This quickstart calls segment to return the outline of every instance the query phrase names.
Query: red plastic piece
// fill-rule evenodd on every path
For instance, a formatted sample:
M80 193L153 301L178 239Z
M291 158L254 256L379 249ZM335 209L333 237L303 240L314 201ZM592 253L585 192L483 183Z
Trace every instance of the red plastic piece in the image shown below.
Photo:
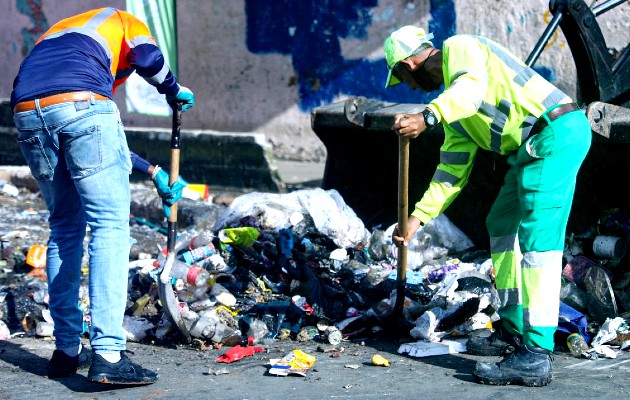
M239 360L245 357L254 355L256 353L264 351L262 347L255 347L251 346L243 347L241 345L237 345L228 350L222 355L218 357L215 361L219 363L231 363Z

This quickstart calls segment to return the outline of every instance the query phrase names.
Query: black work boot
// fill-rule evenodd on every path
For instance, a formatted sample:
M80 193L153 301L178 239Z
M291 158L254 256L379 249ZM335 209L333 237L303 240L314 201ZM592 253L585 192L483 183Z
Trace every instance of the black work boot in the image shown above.
M88 372L88 380L94 382L113 384L142 385L150 384L156 382L159 375L152 371L145 369L129 360L124 351L121 351L121 358L119 362L115 363L111 363L106 360L99 354L95 354L90 368Z
M491 385L498 385L519 384L525 386L545 386L551 382L553 373L552 368L552 354L550 351L540 348L517 343L515 351L500 362L494 363L478 362L475 367L473 374L474 377L479 383Z
M509 354L513 352L516 346L515 338L504 329L501 324L495 324L496 326L494 332L491 332L487 329L475 331L470 334L466 346L468 354L483 356L500 356Z
M83 347L77 356L68 356L63 350L55 350L47 366L47 374L49 378L62 378L70 376L76 373L78 369L86 368L91 364L92 356L92 351Z

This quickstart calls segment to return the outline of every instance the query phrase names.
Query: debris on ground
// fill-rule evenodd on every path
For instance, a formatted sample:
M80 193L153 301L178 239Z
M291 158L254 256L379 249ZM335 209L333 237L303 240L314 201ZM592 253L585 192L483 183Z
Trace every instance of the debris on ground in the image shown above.
M390 240L394 225L367 228L336 190L302 189L282 194L256 193L198 196L197 186L190 190L194 198L183 197L179 204L179 230L175 249L180 273L171 279L185 324L194 340L190 345L202 350L217 349L223 353L216 362L233 362L255 353L278 340L319 341L338 354L341 341L361 342L372 336L389 332L384 319L392 311L396 297L397 249ZM403 318L413 327L401 341L399 352L417 357L465 351L465 339L470 332L490 328L498 318L499 299L493 285L493 273L489 252L476 246L443 214L419 230L409 246ZM567 233L561 294L562 304L556 343L559 351L568 351L565 338L576 331L583 335L595 354L609 358L630 347L630 271L624 247L630 238L630 215L623 209L613 209L604 214L591 232ZM48 298L45 268L45 250L48 234L46 209L38 193L4 181L0 201L2 205L0 228L1 251L0 270L0 341L18 334L52 338L53 324L47 309ZM159 344L181 343L175 327L163 312L157 288L157 272L165 259L166 237L161 201L150 184L133 184L130 223L134 243L130 252L128 302L124 325L128 341ZM272 367L269 373L305 374L316 358L294 351ZM87 283L88 255L83 260L84 281L78 306L84 313L84 335L90 331ZM289 362L302 357L305 364L297 368ZM374 364L387 366L389 360L372 360ZM224 203L213 199L230 198Z

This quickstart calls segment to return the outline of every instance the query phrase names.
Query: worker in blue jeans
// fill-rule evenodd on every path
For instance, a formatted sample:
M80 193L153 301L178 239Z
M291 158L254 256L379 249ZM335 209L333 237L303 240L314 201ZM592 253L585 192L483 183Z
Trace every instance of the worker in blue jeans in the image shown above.
M11 99L20 148L39 186L49 212L50 233L47 254L47 270L50 312L54 322L55 350L48 365L48 376L56 378L72 375L81 367L89 365L88 380L95 382L117 384L151 384L159 378L157 374L132 362L126 354L126 335L123 329L123 320L127 302L128 269L130 245L130 175L132 167L150 174L166 207L179 200L184 182L180 180L169 186L166 172L130 153L119 111L112 98L115 89L134 71L156 87L172 104L179 103L184 112L194 105L194 94L188 89L179 85L145 24L127 12L111 8L101 8L73 16L56 23L42 36L22 63L14 84ZM80 336L83 330L83 313L78 307L85 230L89 227L89 305L91 320L89 335L93 355L82 347Z
M478 362L472 375L479 383L496 385L517 384L529 386L546 386L552 379L552 353L554 349L554 334L558 325L563 251L567 224L574 194L577 173L590 147L592 133L586 116L570 98L503 47L490 39L473 35L455 35L444 41L442 51L433 46L431 34L418 27L406 26L394 32L385 40L384 48L388 69L387 87L403 82L412 88L432 92L444 86L444 90L418 114L395 114L393 128L398 135L412 139L440 124L444 130L444 142L440 149L440 162L426 191L409 217L407 232L394 231L393 240L406 246L420 227L439 215L450 205L467 183L477 153L480 149L506 156L509 167L502 186L486 220L490 241L490 249L495 275L495 285L501 299L500 322L492 335L468 340L467 349L470 354L491 356L506 355L499 363Z

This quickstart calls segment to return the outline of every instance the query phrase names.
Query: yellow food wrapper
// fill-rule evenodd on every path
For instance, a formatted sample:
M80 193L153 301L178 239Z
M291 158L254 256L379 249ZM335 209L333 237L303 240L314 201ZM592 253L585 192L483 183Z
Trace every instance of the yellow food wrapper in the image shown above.
M298 349L291 351L291 352L275 363L272 363L272 366L269 371L270 374L283 376L294 375L305 376L315 363L316 357L307 354Z

